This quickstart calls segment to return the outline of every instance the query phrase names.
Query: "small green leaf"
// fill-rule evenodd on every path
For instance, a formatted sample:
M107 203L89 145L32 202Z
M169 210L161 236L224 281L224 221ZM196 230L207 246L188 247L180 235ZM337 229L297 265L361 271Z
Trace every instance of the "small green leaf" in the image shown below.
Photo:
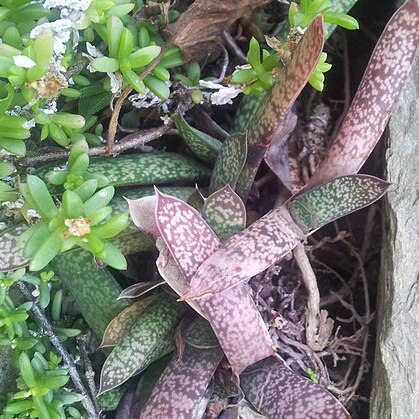
M125 229L128 223L129 219L128 213L124 213L122 214L118 214L114 216L104 224L99 226L94 229L94 234L98 237L103 239L110 238L115 236Z
M158 97L163 100L167 99L168 98L170 94L170 90L167 84L164 82L160 80L149 74L149 75L146 76L144 80L144 84Z
M3 178L12 175L15 171L16 170L14 165L10 163L6 162L0 162L0 178Z
M129 56L133 48L134 44L134 40L132 32L129 29L125 28L121 36L120 43L118 49L118 58L120 62Z
M71 219L77 218L83 215L83 202L79 195L75 192L70 190L66 190L63 194L62 199L62 208L64 212L64 217Z
M80 129L84 127L85 123L85 119L84 117L80 115L62 112L58 112L56 113L48 116L55 123L60 126L65 127L76 129Z
M325 12L324 15L325 22L332 24L335 24L349 30L355 30L359 29L359 25L356 19L344 13L330 12Z
M54 37L51 29L45 29L39 34L37 36L34 41L33 47L36 57L36 62L40 65L48 68L53 53L53 49Z
M42 218L47 220L51 219L55 217L58 211L50 194L45 184L39 177L32 175L27 175L27 186L30 193L32 199L36 206L36 210L38 211Z
M145 85L143 81L139 76L138 74L131 70L123 70L122 73L124 77L128 82L137 92L141 94L144 93L145 89Z
M103 72L114 72L118 70L119 68L119 63L117 59L106 57L101 57L93 59L90 63L90 66L96 70L96 71Z
M117 247L110 243L104 243L104 251L99 255L97 255L99 259L109 266L119 270L127 270L127 263L125 258L121 251Z
M108 46L109 56L113 58L118 58L118 52L122 35L125 29L121 20L119 17L113 16L107 21L107 42ZM110 70L101 70L97 68L93 65L93 67L99 71L112 72L116 71L119 67L117 60L113 60L117 62L117 68ZM107 58L106 56L101 58Z
M25 144L22 140L18 140L9 138L2 137L4 138L0 138L0 147L4 149L10 153L18 157L24 157L26 153L26 148Z
M24 380L26 385L30 388L34 388L37 384L37 382L35 378L35 374L30 360L26 352L22 352L19 356L19 369L23 379Z
M250 65L255 69L260 69L261 67L261 52L260 48L259 43L253 36L249 44L249 48L247 56L247 59Z
M232 83L236 83L243 84L248 83L257 79L257 75L255 71L252 69L240 69L236 71L233 74L231 81Z
M39 271L44 268L45 268L48 263L60 252L62 240L61 239L61 233L58 231L53 231L50 235L37 251L36 251L31 259L29 267L30 271Z
M115 191L114 186L107 186L97 192L90 198L84 203L84 209L86 216L88 216L95 211L101 208L106 206L110 202L114 195Z
M151 63L151 61L159 55L161 51L161 47L157 46L146 46L148 47L141 48L136 51L129 56L129 61L133 69L137 68L144 67Z
M349 175L334 179L302 194L295 197L288 205L291 214L297 224L302 228L308 230L316 229L335 220L351 213L371 204L383 196L389 187L389 183L375 177L366 175Z

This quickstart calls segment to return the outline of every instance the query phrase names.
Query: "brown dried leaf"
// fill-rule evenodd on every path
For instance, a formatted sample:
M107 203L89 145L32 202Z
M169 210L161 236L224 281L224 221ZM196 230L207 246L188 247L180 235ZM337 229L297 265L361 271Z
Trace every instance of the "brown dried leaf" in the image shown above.
M156 198L153 194L153 196L148 196L134 200L126 199L128 205L131 218L136 226L141 230L151 235L154 239L160 235L156 224L155 217Z
M155 296L150 296L134 303L125 309L112 320L107 327L104 333L102 341L99 347L106 347L115 346L129 331L139 316L150 304L156 300Z
M197 60L208 56L222 41L222 35L223 31L228 30L230 25L239 19L244 18L249 18L254 10L270 2L270 0L231 0L227 1L221 0L196 0L179 18L176 22L168 26L167 30L171 36L170 42L178 46L187 60Z
M266 269L282 258L292 250L305 235L293 221L286 210L279 208L270 212L258 220L249 227L228 240L223 247L209 257L199 268L191 282L187 292L182 296L182 300L199 298L229 289L247 280Z
M309 26L295 50L291 59L277 76L273 87L266 97L263 104L252 117L247 133L248 150L246 163L240 175L236 190L245 202L249 192L255 176L261 162L274 137L283 126L283 119L308 81L317 63L323 48L323 23L322 16L318 15Z
M247 398L258 411L270 418L317 419L350 419L350 415L340 402L324 388L307 379L300 376L272 358L260 362L249 371L241 375L241 385Z
M309 181L305 189L307 189L342 175L357 173L374 148L384 130L388 120L409 72L419 43L419 5L417 0L408 0L395 14L385 28L376 46L352 103L337 135L333 141L324 161L320 167Z

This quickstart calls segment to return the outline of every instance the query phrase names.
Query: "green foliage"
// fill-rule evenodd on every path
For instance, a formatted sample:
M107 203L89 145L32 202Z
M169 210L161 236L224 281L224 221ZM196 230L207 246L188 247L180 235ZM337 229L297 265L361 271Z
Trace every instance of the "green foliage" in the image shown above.
M271 53L267 50L261 48L258 42L254 37L250 41L248 53L247 55L248 65L239 67L232 75L231 82L243 85L245 86L243 92L245 94L252 94L258 96L263 96L265 92L273 86L275 79L272 71L280 64L280 57L275 52Z
M289 20L292 27L296 27L298 26L304 28L309 25L316 15L322 13L325 22L338 25L346 29L352 30L359 29L358 22L352 17L344 13L334 12L329 9L333 9L333 2L329 0L301 0L299 7L297 3L292 2L290 5L289 14Z
M315 89L319 91L322 91L324 87L324 73L330 70L332 66L332 65L326 62L327 57L327 53L323 52L322 53L317 64L315 69L312 74L309 80L310 85Z

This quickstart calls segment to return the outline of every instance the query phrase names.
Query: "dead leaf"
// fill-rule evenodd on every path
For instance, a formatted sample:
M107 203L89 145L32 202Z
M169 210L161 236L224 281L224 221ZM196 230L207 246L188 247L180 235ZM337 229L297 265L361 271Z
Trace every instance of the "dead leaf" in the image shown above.
M176 22L168 26L167 30L170 35L170 42L178 46L187 60L190 61L206 57L222 42L222 33L226 30L236 21L242 18L249 18L254 10L270 2L272 0L231 0L227 1L221 0L196 0L179 18Z

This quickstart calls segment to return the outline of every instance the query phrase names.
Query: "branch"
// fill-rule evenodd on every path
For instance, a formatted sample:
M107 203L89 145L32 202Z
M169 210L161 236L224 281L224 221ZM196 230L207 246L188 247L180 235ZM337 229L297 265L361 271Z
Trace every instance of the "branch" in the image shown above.
M18 280L16 284L21 293L30 301L33 302L32 308L32 312L52 344L62 358L68 369L69 374L76 390L81 393L82 397L81 401L88 414L89 419L98 419L99 415L91 398L89 393L84 384L77 370L75 363L54 332L51 324L34 300L29 290L25 284Z
M143 145L160 137L170 130L174 126L171 122L169 124L160 126L160 127L135 132L126 136L117 144L113 146L113 154L118 154L129 149L141 148ZM58 152L45 154L33 157L27 157L16 161L15 164L26 167L57 160L62 160L67 159L70 151L60 151ZM106 155L107 151L106 145L101 147L96 147L88 149L88 156L95 156Z

